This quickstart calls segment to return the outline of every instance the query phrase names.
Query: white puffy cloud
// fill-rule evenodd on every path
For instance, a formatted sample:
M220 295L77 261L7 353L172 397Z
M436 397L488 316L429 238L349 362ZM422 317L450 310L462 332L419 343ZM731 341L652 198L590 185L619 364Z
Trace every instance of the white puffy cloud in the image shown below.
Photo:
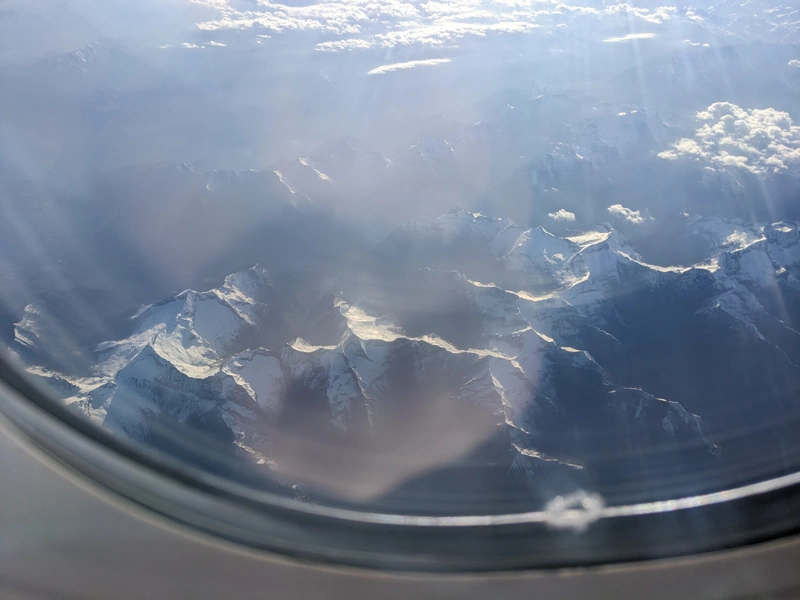
M208 41L208 45L215 47L225 47L228 45L227 44L219 42L213 41L213 40L209 42Z
M641 215L641 212L637 210L636 211L625 207L620 204L610 205L607 209L608 212L629 222L635 224L640 224L647 219Z
M643 39L647 39L654 38L656 34L650 33L631 33L624 36L605 39L603 41L607 43L617 43L635 40Z
M548 217L557 222L570 222L575 221L576 218L575 213L568 211L564 209L560 209L557 211L552 213L548 213Z
M796 59L793 59L788 62L789 67L790 66L797 67L800 67L800 60Z
M620 3L606 8L605 12L609 14L621 14L638 18L646 22L654 24L661 24L673 18L677 11L677 7L661 6L654 9L649 9L638 7L634 7L624 3Z
M710 105L707 110L696 114L700 124L692 138L683 138L674 144L671 149L660 153L658 157L669 160L687 158L696 160L716 170L730 168L747 170L755 174L778 173L789 170L800 174L800 126L794 125L788 113L769 108L748 110L727 102L720 102Z
M198 49L202 47L198 45L193 43L184 42L180 45L184 48L189 49Z
M398 70L402 70L409 69L421 66L430 66L447 63L451 62L449 58L441 58L437 59L416 60L385 65L370 70L367 74L370 75L379 75Z
M698 15L691 9L684 11L684 16L687 20L692 21L696 23L700 23L706 20L699 15Z

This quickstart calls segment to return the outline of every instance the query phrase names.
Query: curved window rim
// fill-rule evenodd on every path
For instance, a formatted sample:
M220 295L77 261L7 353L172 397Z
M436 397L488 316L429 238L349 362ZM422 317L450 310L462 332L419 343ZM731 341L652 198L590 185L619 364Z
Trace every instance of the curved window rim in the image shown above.
M0 415L31 443L74 472L106 490L177 523L227 541L289 557L325 563L394 571L429 572L494 572L572 568L647 561L736 548L800 534L800 472L715 493L638 504L597 507L588 521L577 508L557 516L545 511L490 515L438 516L390 514L307 503L267 491L253 489L186 464L163 453L132 443L90 423L52 399L0 353Z

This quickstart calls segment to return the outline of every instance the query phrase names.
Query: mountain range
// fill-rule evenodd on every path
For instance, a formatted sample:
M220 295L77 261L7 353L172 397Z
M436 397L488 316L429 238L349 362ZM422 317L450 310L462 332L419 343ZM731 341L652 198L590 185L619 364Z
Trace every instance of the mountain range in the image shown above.
M82 372L59 372L47 367L47 353L57 346L52 320L31 304L15 327L14 351L73 409L109 429L155 446L176 446L181 431L189 442L181 450L187 459L202 465L215 445L250 470L264 469L295 494L325 494L349 501L369 501L408 508L447 495L447 510L475 510L476 506L513 509L577 488L598 490L610 502L697 491L788 467L798 448L792 429L796 425L800 375L799 303L776 302L800 294L800 229L794 223L747 224L714 218L685 217L684 228L707 246L705 260L685 268L647 264L620 232L608 225L562 237L504 219L458 209L430 221L408 223L374 244L369 264L344 265L311 283L289 282L258 265L233 274L209 291L188 290L129 314L115 337L86 350L94 358Z

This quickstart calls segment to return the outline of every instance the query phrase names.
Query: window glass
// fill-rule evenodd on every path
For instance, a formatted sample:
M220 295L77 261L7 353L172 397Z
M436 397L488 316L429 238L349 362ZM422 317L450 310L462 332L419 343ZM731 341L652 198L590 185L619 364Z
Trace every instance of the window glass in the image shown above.
M353 506L402 514L465 515L531 511L574 497L591 505L618 506L720 491L792 473L800 466L800 11L777 0L676 3L579 0L405 0L175 1L9 0L0 11L0 339L13 363L77 415L115 435L224 478L317 505Z

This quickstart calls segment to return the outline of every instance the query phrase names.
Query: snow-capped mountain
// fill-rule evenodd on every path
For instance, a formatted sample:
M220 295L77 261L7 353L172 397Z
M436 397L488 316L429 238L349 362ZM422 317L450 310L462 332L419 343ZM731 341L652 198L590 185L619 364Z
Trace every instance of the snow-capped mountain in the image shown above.
M756 409L766 418L786 408L774 399L790 392L798 377L800 335L763 300L773 285L800 287L794 274L800 264L800 238L796 224L747 225L714 219L690 218L687 225L709 241L708 259L692 267L657 267L644 261L618 231L603 227L563 239L540 227L525 229L508 220L457 209L432 221L408 223L375 247L378 274L366 288L344 271L307 294L302 309L281 296L281 287L262 266L232 274L218 287L202 292L188 290L142 309L129 318L127 333L94 347L95 366L81 376L29 367L74 409L116 431L158 446L173 429L213 433L214 442L273 472L279 480L353 499L389 496L419 474L466 462L482 465L519 496L529 499L544 491L592 485L613 496L613 484L633 473L644 481L684 465L737 459L743 450L727 442L723 432ZM48 339L38 311L31 305L16 327L16 350L25 356ZM719 409L740 385L754 392L739 415ZM709 348L704 335L737 339L736 345ZM432 447L422 455L407 438L413 430ZM401 255L408 260L400 270L385 267ZM726 372L744 360L755 364L739 373ZM362 471L373 473L369 485L358 483ZM423 249L419 254L405 254L410 247ZM679 439L682 451L668 450Z

